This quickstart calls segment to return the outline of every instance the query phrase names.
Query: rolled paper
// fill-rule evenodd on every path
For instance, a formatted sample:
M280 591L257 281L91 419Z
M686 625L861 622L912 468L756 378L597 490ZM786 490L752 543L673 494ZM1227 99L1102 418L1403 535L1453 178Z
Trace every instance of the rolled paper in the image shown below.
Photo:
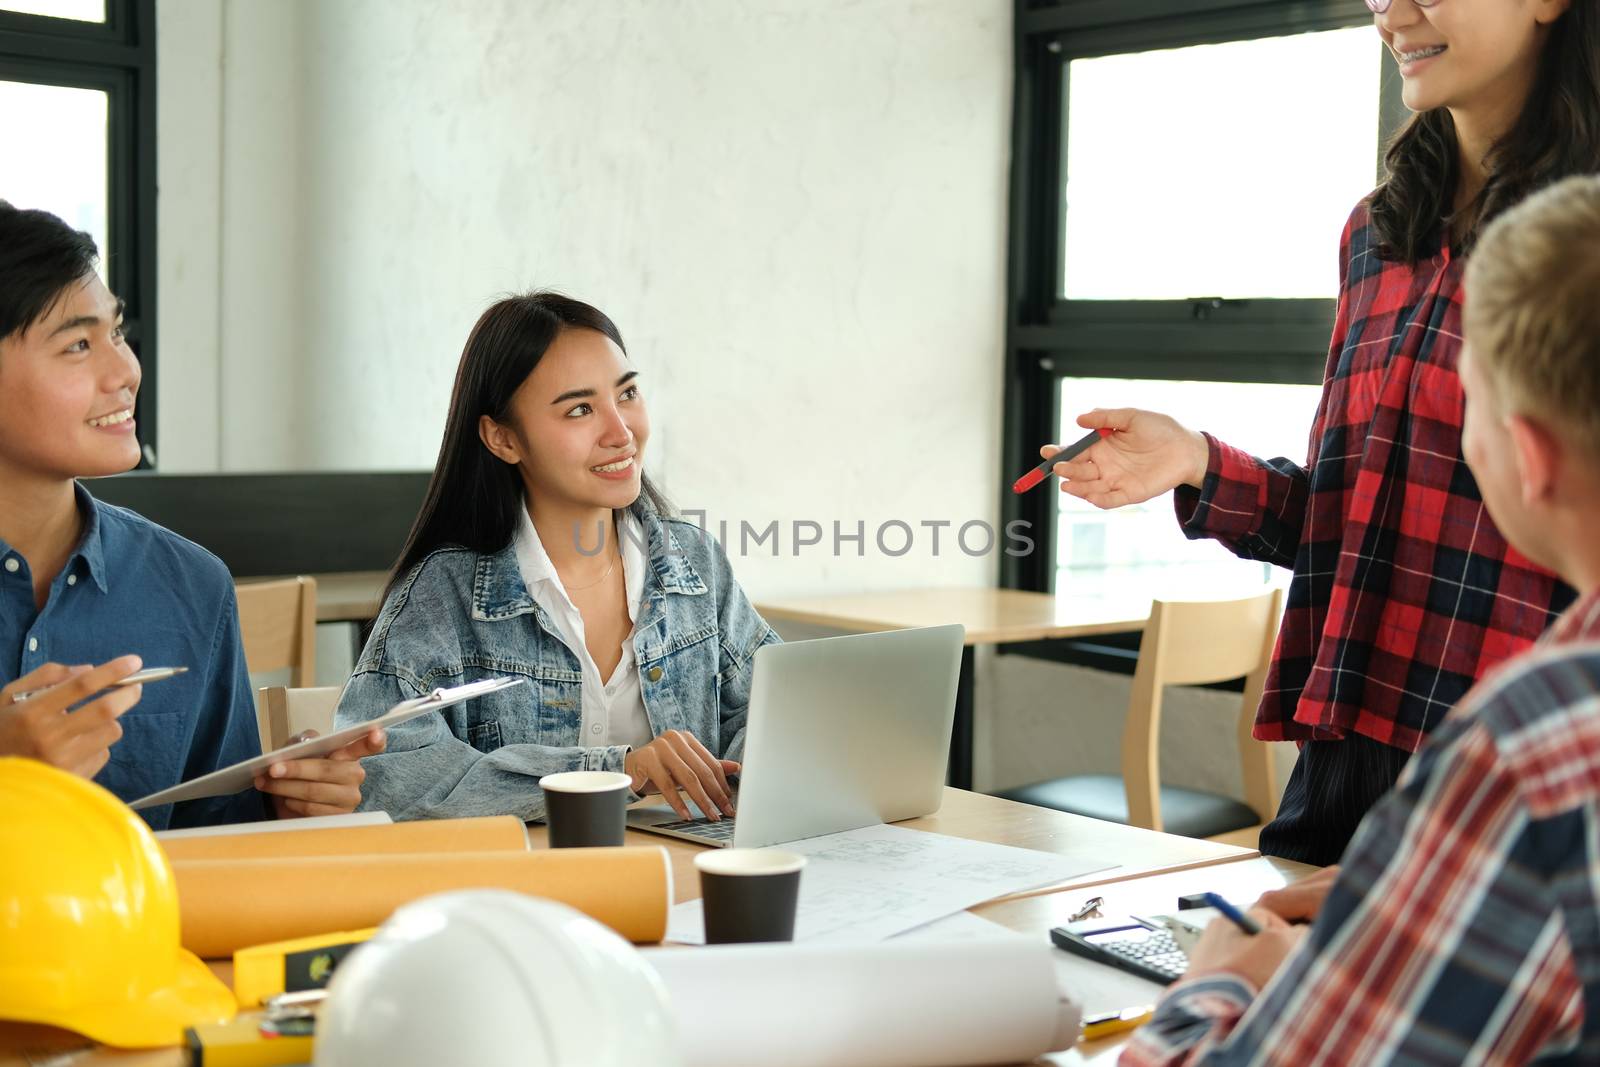
M203 958L224 958L240 948L320 934L378 926L404 903L436 893L471 888L507 889L561 902L589 915L635 943L656 943L664 936L672 894L670 861L664 847L636 847L500 852L447 852L341 857L324 856L231 860L174 860L183 946Z
M175 838L159 840L170 860L240 859L448 852L527 851L526 826L513 815L441 820L426 820L378 825Z
M1030 1063L1042 1055L1071 1047L1079 1037L1080 1011L1058 991L1050 945L1045 940L1020 938L988 941L892 942L867 945L768 944L649 950L643 954L664 982L678 1029L680 1062L706 1067L947 1067L972 1064Z

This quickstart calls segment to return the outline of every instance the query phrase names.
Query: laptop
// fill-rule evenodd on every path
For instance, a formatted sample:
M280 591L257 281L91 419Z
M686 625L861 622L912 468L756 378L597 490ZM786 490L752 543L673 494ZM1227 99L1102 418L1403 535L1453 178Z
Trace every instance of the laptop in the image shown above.
M768 645L756 651L744 753L736 800L737 818L682 820L665 802L634 806L628 813L629 827L721 847L756 848L929 814L939 809L946 775L964 633L958 624Z

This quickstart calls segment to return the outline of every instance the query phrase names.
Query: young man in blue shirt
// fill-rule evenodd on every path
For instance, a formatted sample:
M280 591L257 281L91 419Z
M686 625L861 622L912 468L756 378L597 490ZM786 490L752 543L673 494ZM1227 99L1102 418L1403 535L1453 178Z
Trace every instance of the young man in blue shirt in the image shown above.
M27 755L90 778L128 801L259 754L259 734L238 624L233 580L221 562L205 550L132 512L96 501L77 479L122 473L138 464L133 412L141 368L122 334L122 308L96 275L93 240L43 211L20 211L0 200L0 684L0 755ZM141 813L157 829L353 811L360 802L361 758L384 750L382 730L376 730L327 759L286 761L241 794L149 809ZM189 671L152 687L103 688L144 664L184 667ZM47 690L22 702L16 694ZM91 670L63 665L101 663Z

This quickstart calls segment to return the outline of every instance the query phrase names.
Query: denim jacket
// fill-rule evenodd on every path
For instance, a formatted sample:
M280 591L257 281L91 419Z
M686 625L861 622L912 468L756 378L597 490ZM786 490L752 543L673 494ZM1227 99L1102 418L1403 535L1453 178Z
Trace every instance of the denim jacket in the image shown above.
M545 805L536 781L545 774L575 770L622 771L626 746L584 747L580 733L582 677L578 655L562 641L552 620L534 601L521 578L513 544L489 555L454 546L432 551L391 592L337 707L336 729L376 718L398 703L440 687L505 676L526 678L527 683L412 720L390 730L386 753L364 759L363 808L388 811L396 820L511 814L526 820L542 819ZM743 749L754 652L779 638L749 603L717 541L692 523L660 516L641 501L632 506L649 540L643 602L632 637L646 713L654 736L673 729L690 731L714 754L737 761Z

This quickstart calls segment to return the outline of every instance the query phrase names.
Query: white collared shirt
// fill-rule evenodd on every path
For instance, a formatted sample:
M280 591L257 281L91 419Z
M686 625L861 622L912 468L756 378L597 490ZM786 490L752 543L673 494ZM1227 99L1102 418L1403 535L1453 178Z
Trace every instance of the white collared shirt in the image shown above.
M561 638L578 657L582 669L580 747L627 746L640 748L650 743L654 736L644 706L636 659L632 643L633 630L620 642L621 657L609 679L601 679L598 668L586 645L583 618L565 589L524 506L513 542L522 579L534 600L552 619ZM645 560L642 527L630 512L620 511L616 523L625 583L625 598L630 622L636 622L643 596ZM584 550L591 550L598 535L595 530L585 530L580 543Z

